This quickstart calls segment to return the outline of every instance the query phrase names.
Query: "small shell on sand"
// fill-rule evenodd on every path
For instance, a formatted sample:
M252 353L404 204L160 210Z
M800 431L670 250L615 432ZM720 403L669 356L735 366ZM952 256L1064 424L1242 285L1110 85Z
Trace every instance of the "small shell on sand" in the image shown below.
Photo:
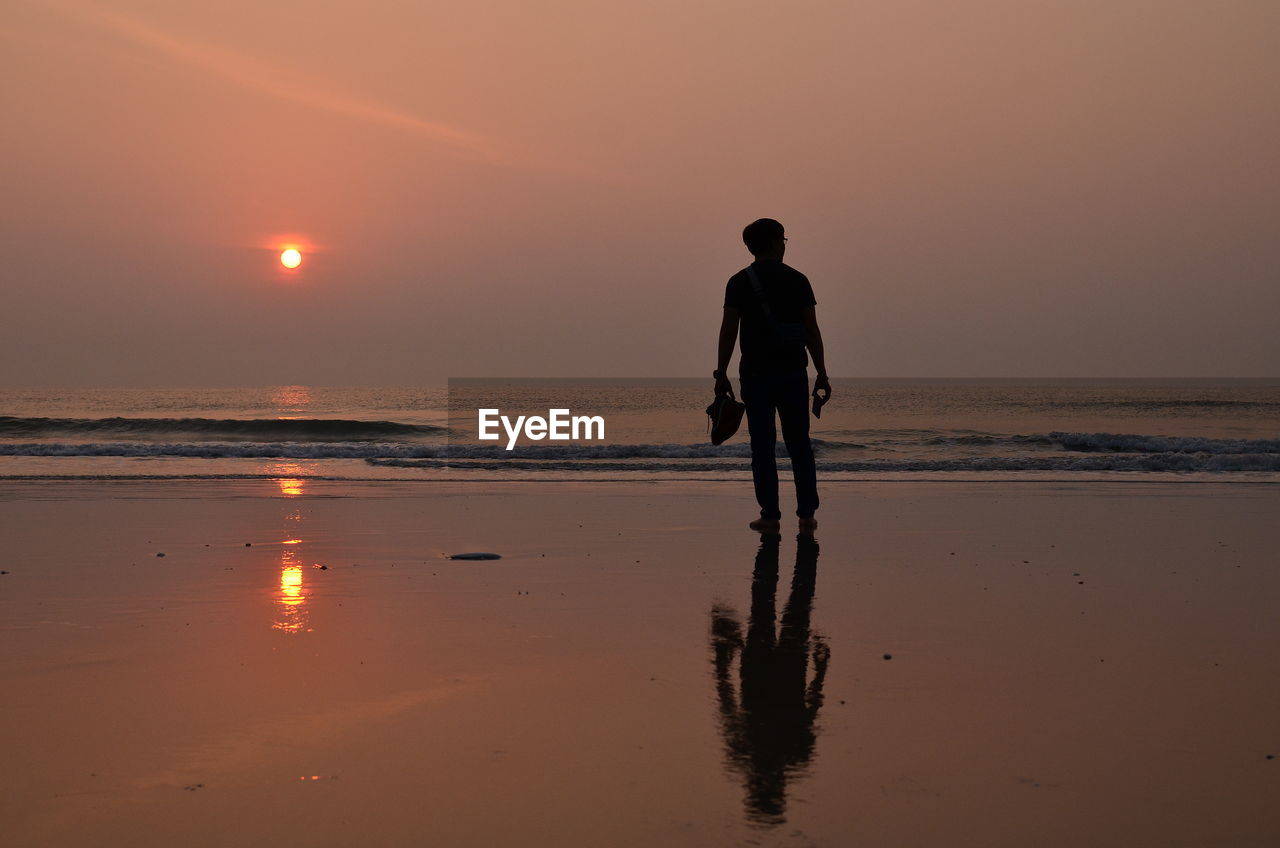
M496 560L501 558L500 554L483 552L467 552L449 555L449 559L454 560Z

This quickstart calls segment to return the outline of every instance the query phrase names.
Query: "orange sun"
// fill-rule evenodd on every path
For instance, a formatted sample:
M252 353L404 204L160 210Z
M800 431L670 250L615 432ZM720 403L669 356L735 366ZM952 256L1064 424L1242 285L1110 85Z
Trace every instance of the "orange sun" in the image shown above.
M297 248L289 248L282 251L280 255L280 262L285 268L292 269L298 268L302 261L302 254Z

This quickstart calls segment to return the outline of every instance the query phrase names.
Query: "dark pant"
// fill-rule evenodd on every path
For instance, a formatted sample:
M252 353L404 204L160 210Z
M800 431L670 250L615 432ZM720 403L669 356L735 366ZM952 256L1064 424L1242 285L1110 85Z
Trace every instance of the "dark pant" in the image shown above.
M763 519L780 519L777 466L775 456L776 437L775 414L781 422L783 436L791 461L797 496L797 515L802 518L812 517L819 505L817 490L815 461L809 435L809 384L806 368L782 373L741 377L741 390L750 437L754 486Z

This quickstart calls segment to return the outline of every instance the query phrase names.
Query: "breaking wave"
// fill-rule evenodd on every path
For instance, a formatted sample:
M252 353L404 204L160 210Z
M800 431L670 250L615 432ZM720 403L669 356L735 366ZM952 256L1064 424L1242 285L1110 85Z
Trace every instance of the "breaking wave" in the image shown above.
M1100 433L1087 434L1054 432L1047 437L1050 442L1070 451L1087 452L1169 453L1184 454L1257 454L1280 453L1280 439L1215 439L1200 437L1174 437Z
M0 455L19 456L187 457L200 458L273 458L306 459L352 458L361 459L393 458L406 459L528 460L655 459L738 458L750 457L750 445L743 443L722 446L657 444L516 446L511 452L500 446L350 442L308 443L285 442L265 443L137 443L119 442L83 443L43 443L0 443ZM779 444L779 455L785 456L785 449Z
M0 416L0 438L37 438L54 435L87 437L172 438L176 436L213 440L225 439L336 442L351 441L423 438L444 433L446 428L430 425L418 425L389 421L369 421L338 419L222 419L200 418L55 418Z

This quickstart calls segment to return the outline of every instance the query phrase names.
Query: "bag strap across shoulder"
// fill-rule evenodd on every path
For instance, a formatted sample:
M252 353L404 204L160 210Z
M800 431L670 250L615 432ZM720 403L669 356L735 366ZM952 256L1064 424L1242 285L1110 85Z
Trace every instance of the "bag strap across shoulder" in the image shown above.
M765 295L762 282L753 266L747 266L745 270L766 317L771 323L775 321Z

